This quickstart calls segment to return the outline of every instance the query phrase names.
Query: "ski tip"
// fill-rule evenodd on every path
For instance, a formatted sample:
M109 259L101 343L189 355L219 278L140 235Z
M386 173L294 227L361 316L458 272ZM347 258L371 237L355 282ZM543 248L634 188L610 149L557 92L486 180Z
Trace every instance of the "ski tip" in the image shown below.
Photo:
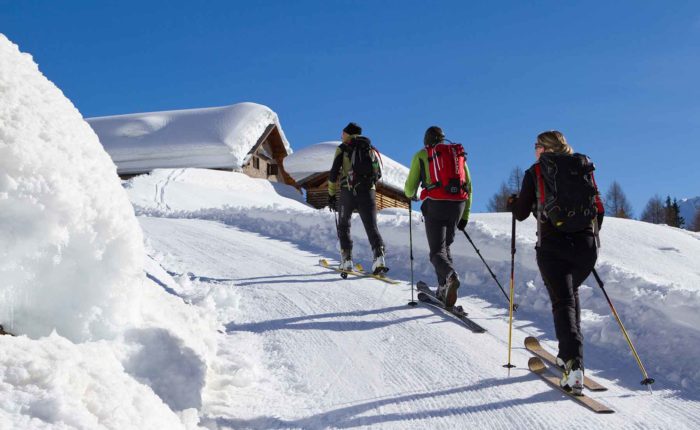
M539 358L537 357L531 357L528 361L528 368L532 371L536 373L540 373L545 371L546 369L544 362Z
M325 259L320 259L319 262L319 264L323 266L327 266L329 265L327 260Z
M525 338L524 343L525 347L528 349L538 349L542 348L537 338L530 336L529 336Z

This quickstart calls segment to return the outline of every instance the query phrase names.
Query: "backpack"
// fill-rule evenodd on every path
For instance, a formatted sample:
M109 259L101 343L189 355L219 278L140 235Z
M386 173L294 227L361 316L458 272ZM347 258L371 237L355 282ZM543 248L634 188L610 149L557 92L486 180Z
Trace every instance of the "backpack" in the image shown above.
M427 146L426 149L428 157L428 167L431 184L423 189L420 196L421 200L428 198L439 200L444 200L463 201L469 199L465 170L466 155L463 146L458 143L439 143L433 146Z
M353 192L357 188L369 190L382 176L380 164L381 159L377 150L371 143L370 139L364 136L357 136L350 141L348 145L343 145L347 156L350 161L350 169L347 175L348 185Z
M575 233L586 229L592 225L597 237L597 230L594 222L599 211L603 211L593 173L595 166L587 156L577 153L572 155L557 153L545 152L540 157L538 162L534 165L537 214L538 221L538 245L539 241L539 222L549 222L559 231L567 233Z

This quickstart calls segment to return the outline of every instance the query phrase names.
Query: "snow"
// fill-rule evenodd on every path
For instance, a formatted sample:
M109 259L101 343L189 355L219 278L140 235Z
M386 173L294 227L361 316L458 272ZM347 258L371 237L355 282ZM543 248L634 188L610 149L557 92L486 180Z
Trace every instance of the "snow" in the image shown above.
M517 367L507 372L508 314L504 297L466 238L458 236L451 252L463 282L458 302L488 333L473 334L443 312L427 306L410 307L412 278L435 282L420 214L400 209L385 209L378 214L392 277L403 282L395 286L364 278L341 279L337 273L318 266L318 259L338 257L334 214L307 206L295 188L239 174L193 168L158 169L120 184L114 165L74 106L40 73L30 57L0 35L0 215L2 254L0 266L0 323L18 336L0 336L0 429L90 429L377 428L382 429L523 428L657 428L692 429L700 427L700 373L696 368L700 350L700 233L612 217L604 221L598 271L649 373L657 380L652 396L638 382L643 378L594 279L588 279L581 289L586 371L610 390L590 395L617 411L611 415L595 415L559 394L525 368L529 355L521 346L526 335L538 336L549 350L556 349L549 301L534 260L535 226L532 218L517 225L514 287L520 308L514 319L512 361ZM510 217L506 214L472 214L467 230L502 284L507 287L510 273ZM355 259L367 265L372 254L357 215L354 220ZM409 227L413 238L413 273L410 264ZM312 171L300 161L296 172Z
M104 147L116 164L119 174L142 173L158 168L196 167L238 169L248 161L247 156L269 125L275 124L288 153L292 151L281 127L277 114L267 107L259 104L248 102L219 107L130 114L90 118L86 120L95 131Z
M11 321L10 329L35 337L49 335L55 328L61 335L77 341L110 337L137 318L143 255L142 235L126 195L120 191L120 183L111 160L101 147L97 137L75 108L52 83L41 74L29 55L22 53L2 35L0 39L0 94L3 102L0 106L0 212L2 253L0 259L1 295L0 320Z
M146 254L142 232L112 162L88 124L62 92L43 76L29 54L21 53L4 35L0 35L0 184L0 252L0 324L19 337L0 336L0 428L162 429L195 428L210 357L216 354L216 326L205 304L194 307L160 287L176 282L152 267L156 264ZM147 269L159 274L160 280L150 275Z
M295 181L299 182L317 173L329 171L332 165L336 149L342 143L339 141L329 141L320 143L306 147L285 158L284 163L285 169ZM381 154L382 166L382 174L381 183L400 192L403 192L405 182L408 176L409 169L389 157L385 154ZM379 144L378 149L382 150Z

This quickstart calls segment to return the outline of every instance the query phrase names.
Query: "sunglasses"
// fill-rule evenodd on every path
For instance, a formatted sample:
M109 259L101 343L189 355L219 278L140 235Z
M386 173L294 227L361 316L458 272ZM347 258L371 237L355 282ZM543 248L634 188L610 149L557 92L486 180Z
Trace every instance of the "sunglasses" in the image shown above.
M544 149L544 146L542 144L536 143L535 142L534 147L536 150L539 149Z

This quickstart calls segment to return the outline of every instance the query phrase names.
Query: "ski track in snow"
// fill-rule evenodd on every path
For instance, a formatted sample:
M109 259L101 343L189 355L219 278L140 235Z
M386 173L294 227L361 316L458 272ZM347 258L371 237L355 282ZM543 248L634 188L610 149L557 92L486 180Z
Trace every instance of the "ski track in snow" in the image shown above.
M610 390L592 395L617 411L614 415L597 416L556 392L526 369L528 354L521 345L525 336L533 333L532 322L520 318L515 322L512 362L519 366L509 374L501 367L507 358L507 318L503 310L474 297L459 299L472 318L489 330L487 334L473 334L439 310L423 306L409 308L410 283L394 286L368 279L341 280L337 273L321 268L317 263L322 254L311 237L294 244L214 221L139 217L157 261L180 281L177 293L189 301L214 299L222 328L217 359L208 374L201 413L204 425L222 428L453 428L568 428L579 428L585 419L585 428L696 428L700 422L700 403L681 398L671 390L657 390L652 396L642 389L630 389L597 375Z

